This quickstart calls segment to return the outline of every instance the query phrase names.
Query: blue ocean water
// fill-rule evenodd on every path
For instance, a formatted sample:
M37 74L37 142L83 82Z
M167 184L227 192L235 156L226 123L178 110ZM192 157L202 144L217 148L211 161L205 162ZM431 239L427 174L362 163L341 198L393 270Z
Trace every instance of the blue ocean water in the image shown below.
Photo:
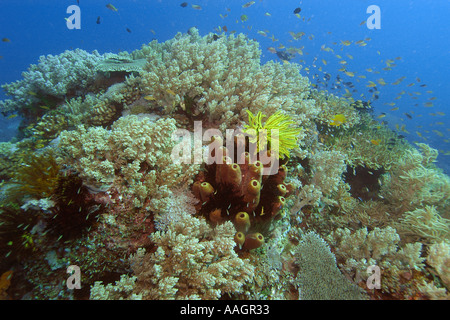
M283 52L290 48L301 48L303 54L296 54L291 60L307 67L301 72L321 88L325 88L338 95L346 94L345 88L357 99L371 100L376 115L412 142L424 142L439 150L438 164L449 174L450 168L449 108L446 99L450 90L450 82L448 76L450 61L450 30L447 19L450 8L450 2L446 0L397 1L381 0L344 0L340 1L326 0L303 1L285 0L242 1L196 0L181 7L183 1L83 0L26 0L20 1L2 0L0 18L0 84L8 83L21 79L21 74L42 55L61 53L65 50L79 48L89 51L97 50L101 53L109 52L132 51L155 39L162 42L171 38L178 32L185 32L194 25L203 34L222 31L244 33L261 43L262 63L272 59L280 60L273 50ZM7 141L16 135L20 118L0 116L0 141ZM78 5L81 13L81 29L68 30L65 19L70 16L66 9L71 5ZM369 29L363 22L371 16L366 10L371 4L380 7L380 29ZM338 75L352 86L337 88L332 85ZM379 92L376 101L367 84L373 80ZM342 66L343 60L352 77L339 70ZM292 34L305 33L300 39L295 40ZM6 95L1 91L0 100L7 99ZM302 9L297 15L293 13L296 7ZM323 81L325 74L329 74L329 81ZM111 3L118 11L107 8ZM330 47L334 52L324 50Z

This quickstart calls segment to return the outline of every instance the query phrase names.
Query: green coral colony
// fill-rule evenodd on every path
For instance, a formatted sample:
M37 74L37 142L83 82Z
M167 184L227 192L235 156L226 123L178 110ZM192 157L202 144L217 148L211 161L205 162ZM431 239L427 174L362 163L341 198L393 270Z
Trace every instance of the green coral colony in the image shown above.
M131 53L109 54L89 53L79 49L41 58L23 74L23 79L3 86L10 98L0 102L2 114L18 113L23 117L19 136L12 141L0 143L1 206L0 211L0 298L69 299L449 299L450 234L449 218L450 179L435 166L437 151L425 144L411 145L373 118L366 104L314 89L298 64L261 63L259 44L243 35L208 34L202 37L195 28L163 43L154 41ZM203 142L202 153L215 141L223 153L223 163L200 163L174 160L173 150L181 142L173 137L179 128L193 132L194 122L200 120L204 129L216 129L223 134ZM279 166L273 175L263 175L266 164L251 160L248 145L255 143L258 151L273 154L277 145ZM77 265L81 270L83 290L69 290L66 285L68 265ZM370 266L378 266L382 272L381 288L368 288ZM248 146L239 152L229 148L229 142L239 140ZM271 129L278 129L278 137L252 135ZM234 136L226 135L226 129L241 131ZM183 147L192 150L189 138Z

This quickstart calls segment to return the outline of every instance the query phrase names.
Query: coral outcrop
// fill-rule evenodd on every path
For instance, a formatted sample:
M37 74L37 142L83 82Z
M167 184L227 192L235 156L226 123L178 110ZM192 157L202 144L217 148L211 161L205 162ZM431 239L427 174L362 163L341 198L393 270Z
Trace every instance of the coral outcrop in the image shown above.
M236 243L242 248L250 250L260 247L264 242L264 236L268 235L271 227L271 223L283 217L283 209L286 203L286 198L292 194L294 188L286 179L288 172L287 165L281 165L273 159L265 165L242 148L236 147L242 151L238 153L225 147L222 138L214 136L213 141L218 144L211 144L209 154L217 160L205 167L205 171L198 175L192 187L192 191L199 201L197 208L200 215L205 216L212 225L219 225L227 221L232 221L238 231L235 236ZM235 136L237 143L244 143L243 135L239 134ZM268 174L268 171L275 169L273 174ZM216 153L223 153L221 157Z
M212 229L204 219L199 219L181 211L178 220L168 226L168 231L156 231L151 238L158 248L153 253L140 250L132 258L132 268L137 278L134 293L141 295L146 299L218 299L227 295L237 297L245 291L247 286L251 286L254 268L248 259L241 259L234 250L235 244L234 237L236 230L230 220Z
M160 119L155 121L150 117L139 117L135 115L119 118L113 125L110 131L100 127L87 128L82 125L72 131L65 131L61 133L59 147L61 152L58 160L60 164L73 168L85 182L93 188L108 189L112 185L126 197L131 197L136 206L140 207L148 202L149 210L157 211L164 207L167 199L170 195L170 187L189 182L198 169L198 165L176 164L171 160L171 152L176 143L171 138L176 128L174 119Z

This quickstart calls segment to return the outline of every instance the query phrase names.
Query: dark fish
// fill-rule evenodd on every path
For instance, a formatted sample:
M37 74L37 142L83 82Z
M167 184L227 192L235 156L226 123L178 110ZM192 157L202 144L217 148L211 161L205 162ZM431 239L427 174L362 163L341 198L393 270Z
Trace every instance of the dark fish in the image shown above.
M421 87L426 87L426 84L422 84L422 85L419 86Z
M215 41L220 38L219 37L219 36L215 34L213 36L214 41Z
M101 22L101 18L102 17L98 16L96 22L98 24L102 23Z
M284 51L276 51L277 56L282 60L288 61L292 60L295 56L294 54L288 53Z
M184 8L188 6L188 3L186 2L184 2L179 5Z
M8 38L3 38L2 41L5 42L10 42L12 41Z
M412 116L410 114L406 113L404 113L407 117L408 119L412 119Z
M300 7L296 8L293 12L295 14L297 14L301 12L301 8Z
M126 28L126 31L129 33L133 32L128 28Z
M400 139L404 139L406 137L403 135L398 135L399 140Z
M331 79L331 75L327 73L325 73L324 78L324 80L329 81Z

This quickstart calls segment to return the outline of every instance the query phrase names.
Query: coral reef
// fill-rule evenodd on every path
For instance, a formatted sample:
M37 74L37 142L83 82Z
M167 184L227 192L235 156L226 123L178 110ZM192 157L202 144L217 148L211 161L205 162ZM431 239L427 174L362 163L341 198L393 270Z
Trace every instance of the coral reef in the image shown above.
M31 155L28 158L22 165L15 174L13 179L10 183L11 185L7 191L14 196L19 197L26 195L36 198L44 198L50 196L54 191L57 186L59 175L60 167L57 163L53 155L50 152L49 154Z
M383 229L377 228L369 232L366 228L359 229L353 232L347 228L334 230L326 238L335 250L336 257L343 271L350 275L354 279L358 282L367 280L368 276L367 269L370 266L378 266L381 270L382 275L381 292L389 293L394 295L399 294L396 289L401 283L405 290L401 294L403 298L413 298L419 291L417 284L413 281L406 281L412 272L418 278L425 279L423 266L425 258L422 257L422 243L418 242L405 244L403 247L399 247L400 237L395 229L391 227L387 227Z
M427 259L427 263L434 268L435 271L440 278L444 286L448 289L450 286L450 245L448 241L440 241L442 242L437 242L432 245L429 249Z
M437 241L446 239L450 241L450 220L444 218L439 214L434 206L425 206L424 208L420 208L407 212L400 218L398 226L399 230L407 235L413 235L421 238L428 242L433 241Z
M208 34L201 37L197 29L192 29L160 44L156 40L131 53L89 53L79 49L41 58L23 74L23 79L3 86L11 99L0 102L0 112L17 112L23 119L18 136L9 142L0 143L0 275L0 298L71 299L449 299L449 218L450 178L435 166L438 151L424 144L414 146L372 116L370 103L314 89L299 64L270 62L261 65L259 44L242 34ZM83 289L71 291L65 287L67 265L78 265L82 271ZM367 268L376 266L381 269L381 289L369 289ZM201 123L202 137L197 136L196 126Z

